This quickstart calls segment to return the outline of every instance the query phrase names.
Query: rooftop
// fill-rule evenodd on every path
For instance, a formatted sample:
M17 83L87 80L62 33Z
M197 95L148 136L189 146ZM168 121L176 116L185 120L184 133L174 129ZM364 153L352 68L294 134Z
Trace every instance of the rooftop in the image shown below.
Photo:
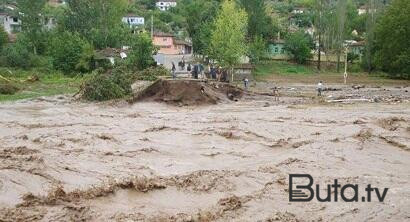
M158 37L174 37L174 34L161 32L154 32L153 36Z

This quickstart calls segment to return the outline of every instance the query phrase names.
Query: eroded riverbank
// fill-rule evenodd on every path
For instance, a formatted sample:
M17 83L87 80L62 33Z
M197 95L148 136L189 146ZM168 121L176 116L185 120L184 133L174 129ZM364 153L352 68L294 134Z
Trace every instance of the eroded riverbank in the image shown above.
M253 97L236 102L200 107L178 107L155 103L117 104L92 104L77 102L65 97L56 97L0 105L0 221L59 221L63 220L118 221L232 221L309 221L313 220L336 221L356 220L385 221L404 221L410 219L410 152L410 103L371 103L318 105L303 97L282 98L280 102L273 101L271 97L257 98ZM310 173L315 179L315 183L327 184L338 178L341 183L356 183L363 186L368 184L390 188L384 203L373 202L367 203L320 203L316 201L308 203L288 203L288 173Z

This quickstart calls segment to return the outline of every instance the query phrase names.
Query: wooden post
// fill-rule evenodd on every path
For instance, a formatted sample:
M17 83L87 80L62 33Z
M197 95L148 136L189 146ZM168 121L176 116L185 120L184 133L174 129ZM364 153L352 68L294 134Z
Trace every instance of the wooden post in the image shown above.
M348 48L346 45L345 52L345 65L344 80L344 84L348 83L347 82L347 78L348 77L347 70L347 63L348 57L347 59L348 55Z

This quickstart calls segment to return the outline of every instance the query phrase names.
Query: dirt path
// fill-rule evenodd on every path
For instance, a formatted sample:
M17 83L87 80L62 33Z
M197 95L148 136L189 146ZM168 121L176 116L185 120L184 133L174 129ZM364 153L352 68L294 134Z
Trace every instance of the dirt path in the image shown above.
M283 102L274 102L268 97L258 100L245 99L240 102L201 107L176 107L155 103L137 103L131 106L126 104L114 106L110 105L78 103L63 97L56 97L39 100L0 104L0 221L211 221L310 221L314 220L333 221L404 221L410 219L410 107L408 102L391 104L383 103L372 103L325 105L316 105L300 102L306 98L287 99ZM288 173L310 173L318 184L327 184L338 178L341 184L356 183L362 186L369 184L382 188L390 188L384 203L375 202L365 203L321 203L314 201L307 203L289 203L288 196Z

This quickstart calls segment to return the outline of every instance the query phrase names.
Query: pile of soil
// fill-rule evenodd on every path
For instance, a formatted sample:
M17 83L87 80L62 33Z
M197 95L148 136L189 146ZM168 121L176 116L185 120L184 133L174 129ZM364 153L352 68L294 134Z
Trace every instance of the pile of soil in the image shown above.
M166 80L160 79L155 82L144 90L134 96L132 102L143 101L147 101L164 102L168 104L183 106L202 105L206 105L217 104L218 102L229 101L238 101L244 94L243 90L234 86L224 83L217 83L211 82L211 83L195 80Z

